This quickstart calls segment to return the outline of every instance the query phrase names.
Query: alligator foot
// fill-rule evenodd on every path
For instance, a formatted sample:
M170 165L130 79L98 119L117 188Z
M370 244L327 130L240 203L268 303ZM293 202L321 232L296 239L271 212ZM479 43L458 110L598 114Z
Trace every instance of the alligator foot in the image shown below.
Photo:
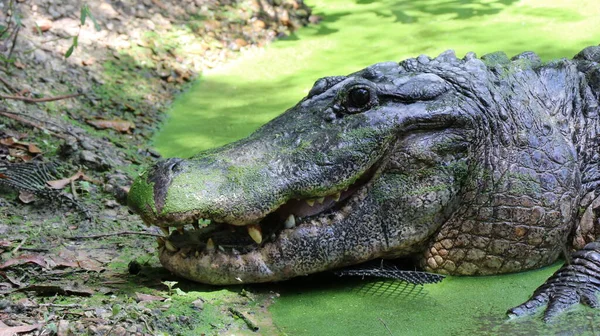
M529 300L520 305L508 310L507 314L511 317L530 315L534 313L541 306L547 305L543 318L545 322L549 322L553 317L561 313L570 307L578 303L582 303L593 308L600 307L596 294L600 289L600 242L593 242L588 244L582 249L573 254L571 262L566 264L554 273L544 284L537 288Z

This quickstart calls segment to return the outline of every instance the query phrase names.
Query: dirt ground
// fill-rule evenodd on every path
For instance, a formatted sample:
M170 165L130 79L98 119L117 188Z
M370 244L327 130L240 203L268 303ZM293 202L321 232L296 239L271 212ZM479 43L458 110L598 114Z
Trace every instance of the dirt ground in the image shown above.
M266 308L276 293L249 290L242 287L224 288L202 286L177 279L161 268L156 257L156 237L163 235L155 228L148 228L123 205L129 185L142 167L156 160L160 155L147 145L173 99L206 69L218 66L248 49L261 47L278 37L289 35L300 26L320 21L300 0L118 0L64 1L42 0L1 0L0 5L0 335L166 335L279 334L270 320Z

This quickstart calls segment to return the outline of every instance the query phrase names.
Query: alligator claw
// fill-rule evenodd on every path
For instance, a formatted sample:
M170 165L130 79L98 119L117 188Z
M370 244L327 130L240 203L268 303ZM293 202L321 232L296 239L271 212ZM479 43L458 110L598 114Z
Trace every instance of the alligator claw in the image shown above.
M511 317L525 316L535 313L539 307L547 305L543 318L545 322L549 322L554 317L560 314L577 303L581 303L593 308L599 308L600 304L596 295L600 288L600 242L593 242L588 244L582 249L574 253L570 263L566 264L557 271L542 285L536 289L531 298L522 304L508 310L507 314Z

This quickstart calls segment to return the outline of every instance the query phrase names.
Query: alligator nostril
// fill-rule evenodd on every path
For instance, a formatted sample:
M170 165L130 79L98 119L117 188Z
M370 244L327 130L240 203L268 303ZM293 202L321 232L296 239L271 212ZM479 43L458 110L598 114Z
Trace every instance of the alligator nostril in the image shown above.
M178 158L170 158L166 163L166 165L167 169L173 172L179 172L181 169L181 163L185 160Z

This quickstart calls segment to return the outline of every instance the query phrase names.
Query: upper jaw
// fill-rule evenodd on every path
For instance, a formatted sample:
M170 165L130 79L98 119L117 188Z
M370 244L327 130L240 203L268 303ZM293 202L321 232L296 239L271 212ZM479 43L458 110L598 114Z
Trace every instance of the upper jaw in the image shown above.
M361 189L370 181L377 172L376 166L366 172L351 185L343 189L330 191L323 196L300 199L290 199L258 220L249 222L232 224L208 218L202 218L196 213L189 214L182 220L166 226L160 225L166 237L158 240L160 246L171 252L185 250L189 253L197 254L218 249L222 251L228 251L233 254L243 254L263 246L269 242L274 242L282 231L289 230L294 230L297 226L319 217L329 216L333 219L342 207ZM178 227L174 232L169 231L169 226ZM192 227L184 228L186 223L190 223Z

